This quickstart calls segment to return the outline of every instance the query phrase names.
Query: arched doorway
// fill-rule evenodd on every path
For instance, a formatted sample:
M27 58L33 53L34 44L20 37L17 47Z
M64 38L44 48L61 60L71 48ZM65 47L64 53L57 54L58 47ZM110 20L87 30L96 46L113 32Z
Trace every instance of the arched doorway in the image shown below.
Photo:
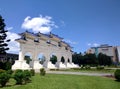
M38 59L40 64L43 64L46 60L45 56L41 53L39 54L37 59Z
M68 57L68 63L70 63L70 59Z
M50 56L50 60L52 64L56 64L57 60L57 57L53 52Z
M30 62L31 60L32 62L32 54L30 52L26 52L24 56L24 60L26 60L26 63L29 64Z
M65 63L65 60L63 56L61 58L61 62L64 63Z

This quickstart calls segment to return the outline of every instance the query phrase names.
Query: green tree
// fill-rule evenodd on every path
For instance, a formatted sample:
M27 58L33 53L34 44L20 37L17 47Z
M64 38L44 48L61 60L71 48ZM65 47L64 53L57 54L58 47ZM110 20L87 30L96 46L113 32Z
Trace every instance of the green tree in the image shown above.
M31 56L25 56L24 59L25 59L27 64L31 63L29 62L33 60L29 57Z
M6 54L6 51L9 50L7 42L11 41L10 40L6 40L7 34L6 34L8 31L4 29L6 25L5 26L4 19L3 20L1 14L0 16L0 54L1 56Z
M90 65L97 65L98 63L98 62L97 58L95 54L85 54L84 56L84 60L85 64Z
M99 65L111 65L112 63L111 57L108 56L104 54L100 53L99 53L98 57Z
M0 68L4 69L5 67L4 68L5 64L3 63L5 63L7 59L6 58L6 51L9 50L8 45L7 43L11 40L7 39L9 40L6 39L8 30L6 30L4 29L6 25L5 26L4 20L0 14Z
M53 63L51 64L55 64L57 61L57 57L55 55L51 55L53 56L50 58L50 61Z

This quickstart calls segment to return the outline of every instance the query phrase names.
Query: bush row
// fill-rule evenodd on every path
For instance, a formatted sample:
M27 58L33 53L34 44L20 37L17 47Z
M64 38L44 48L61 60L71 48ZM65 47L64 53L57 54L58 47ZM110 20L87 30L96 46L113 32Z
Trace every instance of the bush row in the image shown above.
M35 75L35 70L33 69L29 71L30 70L22 70L18 69L14 71L10 70L7 71L0 69L0 83L1 87L4 87L7 83L8 81L9 83L9 79L12 78L15 80L16 80L16 84L25 84L31 82L31 77ZM46 72L44 68L43 68L41 69L40 70L40 74L41 76L45 76Z

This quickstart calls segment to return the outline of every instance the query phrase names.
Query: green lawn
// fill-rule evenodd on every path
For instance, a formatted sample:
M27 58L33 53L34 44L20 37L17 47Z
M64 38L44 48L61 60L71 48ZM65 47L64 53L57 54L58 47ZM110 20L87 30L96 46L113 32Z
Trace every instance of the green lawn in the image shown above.
M120 82L118 82L111 78L101 77L92 76L88 76L72 75L62 75L52 74L48 74L45 76L40 76L39 74L35 74L37 75L32 77L32 82L25 85L15 85L15 81L14 80L10 80L10 82L7 87L1 88L4 89L120 89Z

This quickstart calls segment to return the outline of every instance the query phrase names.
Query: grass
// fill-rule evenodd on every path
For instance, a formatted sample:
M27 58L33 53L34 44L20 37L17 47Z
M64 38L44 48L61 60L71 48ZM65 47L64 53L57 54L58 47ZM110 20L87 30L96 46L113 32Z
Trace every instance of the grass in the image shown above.
M25 85L15 85L15 81L12 79L11 79L9 84L7 84L9 85L1 89L120 89L120 82L118 82L111 78L101 77L92 76L88 76L72 75L67 75L51 74L46 74L46 76L41 76L38 74L36 74L36 75L32 77L32 82Z

